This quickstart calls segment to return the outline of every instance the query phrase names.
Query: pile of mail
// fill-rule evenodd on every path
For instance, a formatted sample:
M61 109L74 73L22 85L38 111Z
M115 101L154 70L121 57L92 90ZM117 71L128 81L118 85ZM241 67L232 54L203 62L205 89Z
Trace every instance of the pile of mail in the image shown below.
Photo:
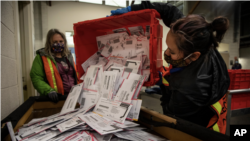
M140 91L149 74L145 75L144 72L149 65L149 48L148 35L144 33L142 28L134 27L129 32L133 35L129 36L127 32L117 32L120 31L124 31L124 29L119 29L113 34L97 37L99 51L81 65L86 72L82 78L84 82L73 86L62 108L61 112L51 116L37 119L34 119L19 129L15 134L16 139L19 141L23 140L28 141L43 141L47 140L52 141L108 141L121 141L125 140L142 141L159 141L166 140L162 138L144 131L145 127L140 127L138 123L134 122L138 120L142 102L143 101L137 98ZM81 106L75 110L77 102Z
M159 141L166 140L162 138L144 131L146 128L138 126L140 125L132 120L138 120L138 118L142 101L138 99L132 99L137 97L133 95L141 84L140 85L139 75L131 73L129 77L123 83L117 91L116 95L112 95L112 90L116 89L116 78L118 73L109 73L110 71L102 71L102 67L89 66L85 80L91 79L89 81L73 86L62 108L61 112L51 116L35 119L24 125L15 134L16 139L19 141L25 140L26 141L70 141L68 140L77 141L110 141L131 140L135 141L138 140L145 141L143 140ZM75 109L78 102L80 104L80 108ZM102 84L106 82L110 84ZM92 80L93 73L95 74ZM99 76L103 73L102 77ZM97 68L97 71L93 71ZM110 85L114 85L111 88Z
M146 26L146 30L145 33L141 25L134 27L129 27L129 32L124 28L113 30L114 33L96 37L98 51L86 60L82 65L84 72L86 72L89 66L94 65L102 65L104 70L105 71L117 69L112 67L125 67L124 71L128 73L134 73L146 76L145 81L148 81L150 73L150 59L149 46L150 30L150 26ZM84 81L85 74L80 78Z

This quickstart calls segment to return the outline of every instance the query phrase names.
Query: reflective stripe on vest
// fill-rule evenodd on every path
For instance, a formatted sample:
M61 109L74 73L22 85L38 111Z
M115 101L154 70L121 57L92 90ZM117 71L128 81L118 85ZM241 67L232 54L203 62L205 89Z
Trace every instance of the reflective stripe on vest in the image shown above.
M207 126L207 128L208 128L217 132L224 134L226 133L226 127L227 119L226 121L227 113L227 96L229 93L228 91L220 100L215 103L211 105L211 107L215 115L212 117L211 118Z
M54 88L56 91L57 92L58 92L57 88L56 81L54 74L54 70L52 66L51 60L47 57L46 57L49 65L50 71L51 69L53 83L54 87Z
M165 86L169 86L169 84L167 80L163 77L162 78L162 82Z
M221 104L218 102L216 102L216 103L212 105L217 111L218 113L218 115L220 115L222 108ZM213 130L219 132L220 132L220 131L219 127L217 123L215 123L214 127L213 125Z
M218 124L217 123L213 126L213 130L219 132L220 132L220 130Z

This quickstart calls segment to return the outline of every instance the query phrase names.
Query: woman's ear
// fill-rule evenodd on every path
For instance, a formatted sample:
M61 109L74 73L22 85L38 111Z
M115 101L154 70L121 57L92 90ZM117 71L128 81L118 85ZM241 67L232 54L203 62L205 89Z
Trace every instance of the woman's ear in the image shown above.
M193 61L195 61L200 57L201 53L199 52L195 52L191 55L190 59Z

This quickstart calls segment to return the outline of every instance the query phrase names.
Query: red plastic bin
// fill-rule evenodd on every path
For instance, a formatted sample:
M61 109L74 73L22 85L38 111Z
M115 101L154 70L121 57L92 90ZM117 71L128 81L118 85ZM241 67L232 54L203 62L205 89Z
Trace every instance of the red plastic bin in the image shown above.
M231 100L231 110L241 109L245 108L249 108L250 106L250 93L242 93L240 94L233 94Z
M243 69L239 70L231 70L232 72L232 77L233 79L230 85L233 90L238 89L246 89L250 88L250 70L246 70Z
M157 70L163 65L162 58L162 34L163 30L161 25L159 24L159 20L156 18L160 18L160 15L156 10L148 9L145 10L135 11L129 12L125 14L113 16L97 19L80 22L74 24L74 39L76 59L76 65L78 73L78 77L80 77L85 73L81 66L81 64L85 61L96 52L98 51L96 39L96 36L107 35L105 34L112 33L113 29L123 28L127 28L129 32L128 27L138 26L142 26L145 31L146 25L150 25L149 57L150 61L150 76L148 81L144 83L144 86L153 86L159 78Z

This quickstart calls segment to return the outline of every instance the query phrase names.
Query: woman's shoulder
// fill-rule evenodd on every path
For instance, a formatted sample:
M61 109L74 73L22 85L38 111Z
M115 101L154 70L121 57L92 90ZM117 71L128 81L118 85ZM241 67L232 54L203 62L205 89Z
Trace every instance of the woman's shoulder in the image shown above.
M36 50L36 54L42 56L48 54L45 52L45 48L39 48L41 49Z

